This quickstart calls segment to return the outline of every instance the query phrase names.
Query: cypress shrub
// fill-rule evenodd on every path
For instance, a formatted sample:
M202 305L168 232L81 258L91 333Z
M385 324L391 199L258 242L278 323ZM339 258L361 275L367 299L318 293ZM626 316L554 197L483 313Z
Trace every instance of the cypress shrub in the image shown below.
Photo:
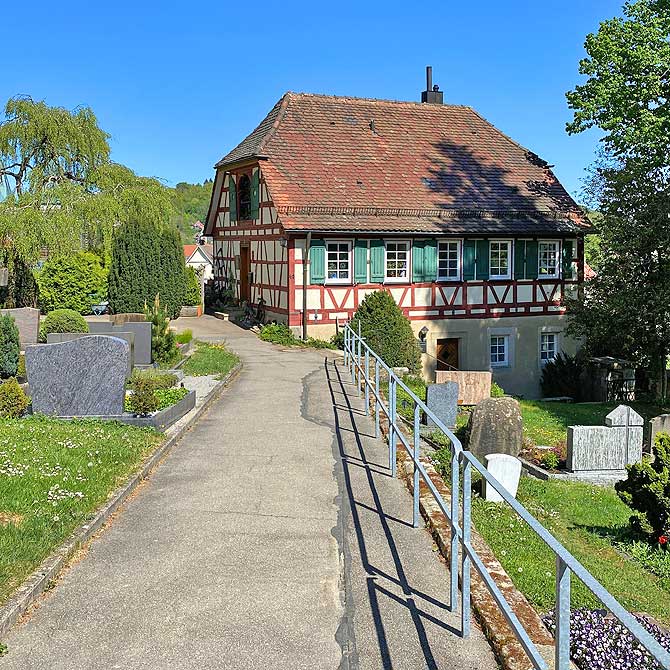
M0 378L16 377L18 368L20 351L19 332L13 318L9 314L0 315Z
M44 313L59 309L70 309L82 314L90 314L92 304L98 303L106 298L107 292L107 280L108 270L102 266L101 259L93 253L87 252L81 252L73 255L49 259L38 274L39 294L39 303L41 309Z
M38 307L38 286L33 272L18 255L7 250L0 255L4 264L8 269L8 285L0 288L0 302L5 308Z
M186 282L187 284L186 289L185 304L189 306L196 306L202 303L201 287L199 278L194 268L189 265L186 269Z
M145 310L145 305L153 302L156 295L160 295L162 304L170 318L176 318L184 302L186 290L186 280L185 263L180 239L176 229L165 228L149 223L133 222L123 223L115 232L113 237L108 289L110 308L111 313L140 312Z
M144 310L147 321L151 322L152 326L152 357L154 361L163 364L169 364L176 360L179 353L176 344L176 336L175 332L169 329L169 319L166 310L161 303L159 295L156 295L151 307L146 305Z
M407 367L411 373L419 373L421 366L421 351L408 319L404 315L390 293L384 290L379 290L367 295L355 313L351 321L351 328L357 333L359 322L361 326L361 335L365 338L366 342L382 359L389 367Z

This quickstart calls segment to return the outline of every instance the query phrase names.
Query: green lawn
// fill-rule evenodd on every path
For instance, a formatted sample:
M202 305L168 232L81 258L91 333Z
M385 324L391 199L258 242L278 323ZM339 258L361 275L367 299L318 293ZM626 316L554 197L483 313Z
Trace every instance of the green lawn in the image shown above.
M6 601L11 594L47 555L51 552L79 525L85 521L161 442L163 437L153 430L126 426L118 423L87 420L69 421L35 417L24 419L0 419L0 604Z
M628 610L637 612L644 611L666 624L670 624L670 553L665 552L664 566L651 570L632 558L633 539L628 529L628 519L632 511L619 500L613 489L572 482L543 481L523 476L517 498L595 577ZM488 503L478 497L473 500L473 521L516 585L537 609L544 612L554 607L555 559L553 552L504 504ZM572 580L572 606L602 607L601 603L576 579Z
M226 349L225 345L221 344L212 344L201 342L197 342L195 352L189 356L182 368L186 375L194 376L217 375L221 378L228 374L238 362L239 358L234 354Z

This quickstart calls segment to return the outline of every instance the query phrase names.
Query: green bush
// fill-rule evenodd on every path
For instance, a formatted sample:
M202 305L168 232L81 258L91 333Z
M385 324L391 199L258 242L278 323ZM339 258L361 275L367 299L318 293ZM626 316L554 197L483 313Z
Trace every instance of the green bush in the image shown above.
M194 268L189 265L186 269L186 282L185 305L192 306L197 306L202 303L201 282Z
M48 312L59 309L70 309L82 314L91 314L91 306L106 299L107 291L108 269L104 268L100 258L91 252L81 252L73 255L49 259L38 273L37 278L39 286L39 302L42 312Z
M176 342L180 344L187 344L192 341L193 337L193 332L189 329L187 329L176 335Z
M161 303L159 295L156 295L151 307L144 306L146 320L152 323L152 357L154 361L160 364L167 364L177 359L179 353L176 344L176 337L175 332L169 329L169 319L165 308Z
M281 345L290 346L300 345L301 341L297 338L288 326L282 323L271 323L263 326L261 328L259 336L261 340Z
M653 461L647 458L627 467L628 474L627 479L616 483L615 489L622 501L636 512L629 520L633 529L639 532L651 533L653 540L658 541L663 535L667 538L670 533L670 433L657 433L653 447Z
M4 378L13 377L17 375L20 351L19 332L13 318L8 314L0 315L0 377Z
M30 402L28 397L18 383L16 379L12 377L0 385L0 417L7 418L15 418L19 417L24 413Z
M48 313L41 322L39 330L39 341L43 343L47 341L47 335L50 333L89 333L89 328L87 322L78 312L68 309L58 309Z
M189 393L188 389L181 387L177 388L159 389L154 392L155 398L156 396L159 411L176 404L184 398Z
M361 334L372 349L377 352L387 365L391 367L407 367L411 373L419 373L421 366L421 352L416 338L409 322L388 291L380 290L367 295L354 315L350 324L354 332L358 332L359 322L361 326Z
M344 330L340 330L330 338L330 342L333 346L335 348L339 350L344 350Z
M177 377L173 374L169 372L160 370L153 368L149 368L141 370L134 369L128 384L129 388L134 388L135 382L139 379L150 381L154 390L172 388L177 382Z
M154 412L158 409L158 400L155 394L155 388L152 380L144 376L139 376L134 379L132 387L132 393L128 396L127 406L131 412L139 416L145 416Z
M577 401L581 400L582 390L582 383L581 378L584 365L583 355L570 356L564 353L559 353L552 361L547 362L543 368L540 383L542 391L544 397L559 397L568 396Z
M19 358L18 363L16 376L23 379L27 378L26 366L25 359L25 354L19 354Z
M540 462L543 467L550 470L554 470L558 468L560 461L559 456L553 451L547 451L540 457Z
M178 231L174 228L157 226L151 223L126 222L116 229L113 237L108 289L111 313L134 312L142 312L146 303L151 303L156 295L160 295L167 314L171 318L176 318L185 302L186 284L186 269L182 246Z
M490 397L495 398L500 398L505 396L505 392L503 388L498 384L496 382L492 382L491 387L490 393Z

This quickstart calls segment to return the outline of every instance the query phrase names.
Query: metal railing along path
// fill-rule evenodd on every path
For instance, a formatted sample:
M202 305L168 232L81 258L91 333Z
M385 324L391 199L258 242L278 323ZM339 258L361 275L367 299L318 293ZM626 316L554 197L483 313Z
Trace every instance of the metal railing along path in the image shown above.
M365 342L361 335L346 324L344 328L344 360L359 395L365 394L365 413L369 414L371 405L374 405L375 437L381 437L380 419L383 414L388 421L389 466L392 476L396 475L398 442L406 450L413 463L413 526L419 527L420 480L422 479L448 522L450 530L450 581L449 610L458 610L458 588L459 570L461 579L461 635L469 636L471 603L470 588L472 567L477 571L535 668L545 670L548 666L471 543L471 482L473 469L498 492L505 502L544 542L556 556L555 633L555 670L568 670L570 666L570 586L572 574L579 579L641 644L662 667L670 670L670 655L653 637L581 564L573 555L502 486L470 452L465 450L455 435ZM448 504L437 489L420 461L420 429L421 413L426 414L450 441L451 459L451 498ZM414 404L413 419L413 435L410 441L401 429L397 411L397 388L402 389ZM382 394L380 384L382 373L388 380L388 400Z

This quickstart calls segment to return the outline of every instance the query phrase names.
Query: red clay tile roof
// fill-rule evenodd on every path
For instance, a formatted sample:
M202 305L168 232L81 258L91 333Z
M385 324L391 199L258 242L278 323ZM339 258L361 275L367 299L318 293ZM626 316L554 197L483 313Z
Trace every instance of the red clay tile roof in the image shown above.
M501 232L514 219L520 232L558 232L557 221L568 231L588 224L573 200L557 180L547 163L503 134L470 107L287 93L248 137L216 165L223 169L240 160L258 157L281 221L287 229L388 230L451 231L459 220L465 228L489 231L488 224L498 221ZM523 219L527 228L521 231Z
M183 245L183 247L185 259L189 260L188 259L194 252L198 245L194 244Z
M198 248L207 256L211 263L212 262L213 256L213 245L209 244L205 244L201 245L197 244L189 244L187 245L183 245L185 260L188 261Z

